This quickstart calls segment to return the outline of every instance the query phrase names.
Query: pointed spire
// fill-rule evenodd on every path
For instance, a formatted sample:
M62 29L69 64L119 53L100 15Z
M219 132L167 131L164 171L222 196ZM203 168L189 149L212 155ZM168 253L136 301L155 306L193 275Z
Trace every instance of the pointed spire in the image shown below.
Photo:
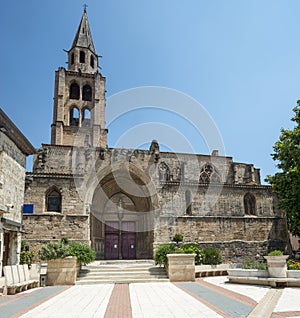
M81 47L90 49L92 52L96 54L92 38L88 20L87 13L86 9L87 5L84 5L84 10L79 27L78 28L77 32L72 45L72 49L75 47Z

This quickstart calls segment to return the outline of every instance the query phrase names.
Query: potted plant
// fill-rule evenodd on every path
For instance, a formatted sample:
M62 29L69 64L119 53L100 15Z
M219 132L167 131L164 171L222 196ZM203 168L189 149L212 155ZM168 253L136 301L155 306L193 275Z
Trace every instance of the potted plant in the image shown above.
M250 257L246 257L243 261L242 263L242 267L240 268L236 268L228 269L227 271L229 276L232 277L258 277L265 278L269 276L267 269L267 265L265 262L261 262Z
M154 259L156 264L162 265L166 268L169 279L174 282L177 281L195 281L195 264L201 264L204 259L204 255L201 249L195 244L185 244L180 247L176 247L174 244L171 243L167 244L162 244L157 248Z
M288 269L287 274L288 278L295 278L300 279L300 262L295 261L291 260L290 259L287 263L287 267Z
M95 251L88 246L84 244L75 242L70 244L67 239L63 238L60 242L51 242L43 246L39 251L39 259L47 261L47 285L51 286L58 285L74 285L76 280L77 275L79 271L81 264L86 264L92 262L95 258Z
M172 241L173 241L175 242L177 247L179 246L179 242L182 242L183 240L183 235L179 233L176 233L173 237Z
M287 266L286 261L289 256L288 255L284 255L282 251L278 250L274 250L267 255L269 256L264 256L264 257L267 261L268 270L269 274L270 277L281 278L283 278L287 277Z

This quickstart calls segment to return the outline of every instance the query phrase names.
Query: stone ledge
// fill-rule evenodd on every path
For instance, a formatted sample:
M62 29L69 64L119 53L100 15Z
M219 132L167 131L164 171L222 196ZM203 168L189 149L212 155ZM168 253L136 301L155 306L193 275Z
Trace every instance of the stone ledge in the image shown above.
M280 287L300 287L300 279L294 278L275 278L255 277L240 277L228 276L229 283L247 284L256 285L261 285L275 287L275 288Z

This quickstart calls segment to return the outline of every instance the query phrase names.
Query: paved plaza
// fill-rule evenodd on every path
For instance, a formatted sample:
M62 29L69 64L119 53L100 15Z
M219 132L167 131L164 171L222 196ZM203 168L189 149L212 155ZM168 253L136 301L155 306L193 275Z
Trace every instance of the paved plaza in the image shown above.
M232 284L228 283L226 276L197 279L195 283L191 282L173 283L168 282L160 283L105 284L91 285L58 286L35 289L15 295L0 297L0 318L14 317L31 318L42 318L53 317L58 318L77 317L86 318L93 317L118 318L129 317L144 318L176 317L180 318L189 317L194 318L233 317L238 318L247 317L251 318L258 317L264 318L271 317L277 318L282 317L300 317L300 288L273 289L268 287Z

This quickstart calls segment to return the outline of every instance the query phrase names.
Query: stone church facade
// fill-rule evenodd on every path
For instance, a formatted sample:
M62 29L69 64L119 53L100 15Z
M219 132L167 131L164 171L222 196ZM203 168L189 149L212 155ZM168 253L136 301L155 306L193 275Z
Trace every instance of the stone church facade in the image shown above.
M98 70L98 59L92 39L86 11L84 11L80 24L71 48L68 52L68 69L61 67L56 71L55 82L53 120L51 128L51 144L43 144L34 157L33 172L27 173L23 219L24 238L35 251L44 243L64 237L90 244L96 250L98 259L152 259L154 250L159 244L169 242L176 233L182 233L185 242L195 242L204 247L215 247L221 250L224 260L236 261L247 255L263 254L274 248L289 249L289 242L285 214L277 208L277 199L270 187L260 183L260 172L251 164L233 162L231 157L218 156L218 151L213 151L212 155L198 155L181 153L161 152L157 141L153 140L149 150L108 148L107 143L108 131L105 126L105 85L106 79Z

